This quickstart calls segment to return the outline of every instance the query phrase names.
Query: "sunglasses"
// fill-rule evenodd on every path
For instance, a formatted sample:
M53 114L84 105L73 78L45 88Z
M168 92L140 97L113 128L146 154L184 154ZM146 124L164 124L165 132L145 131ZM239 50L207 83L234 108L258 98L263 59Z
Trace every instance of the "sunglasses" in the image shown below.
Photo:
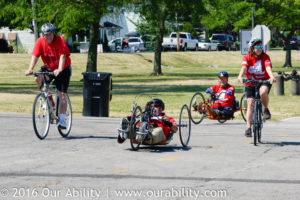
M218 77L220 78L218 79L223 81L228 79L225 77Z
M263 45L259 46L255 46L256 49L263 49Z

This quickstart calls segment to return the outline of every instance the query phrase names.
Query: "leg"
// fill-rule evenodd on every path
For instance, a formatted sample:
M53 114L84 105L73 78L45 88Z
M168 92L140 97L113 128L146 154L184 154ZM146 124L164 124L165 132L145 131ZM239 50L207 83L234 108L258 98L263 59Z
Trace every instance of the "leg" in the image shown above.
M247 127L250 128L251 128L251 121L252 115L253 105L252 107L254 99L255 98L247 98L247 113L246 117L247 121Z
M67 105L66 96L64 92L62 92L58 91L59 97L59 103L60 101L59 106L58 110L59 108L59 112L60 114L64 114L66 113Z
M35 77L35 81L37 85L38 89L40 89L41 91L42 87L42 75L38 75L40 76Z
M269 95L268 97L269 90L268 86L264 85L262 85L259 90L260 95L262 103L264 107L264 119L267 120L271 118L271 114L268 108L269 100Z

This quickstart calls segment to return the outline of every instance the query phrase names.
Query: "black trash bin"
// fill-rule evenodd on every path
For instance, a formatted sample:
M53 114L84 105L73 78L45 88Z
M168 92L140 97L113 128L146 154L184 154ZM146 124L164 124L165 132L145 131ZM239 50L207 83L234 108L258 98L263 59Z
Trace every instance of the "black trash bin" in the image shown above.
M86 116L91 116L108 117L109 115L109 105L112 95L111 93L112 87L111 73L101 72L83 72L84 85L83 92L83 115Z

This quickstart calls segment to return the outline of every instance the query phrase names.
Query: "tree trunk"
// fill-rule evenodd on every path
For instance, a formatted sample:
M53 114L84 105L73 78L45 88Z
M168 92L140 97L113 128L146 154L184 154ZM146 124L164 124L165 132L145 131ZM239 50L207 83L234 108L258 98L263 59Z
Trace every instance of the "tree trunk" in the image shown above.
M93 22L90 26L90 40L88 53L88 57L86 69L86 72L97 72L97 45L99 42L99 22L97 21L95 22Z
M290 41L293 35L295 30L293 28L287 36L285 42L286 40L286 54L285 63L283 67L289 68L287 67L292 67L291 56L291 46Z
M153 70L152 75L156 76L158 75L162 75L161 64L161 60L162 44L164 28L164 20L163 13L159 11L157 13L157 21L158 19L156 35L155 49L154 62L154 66Z

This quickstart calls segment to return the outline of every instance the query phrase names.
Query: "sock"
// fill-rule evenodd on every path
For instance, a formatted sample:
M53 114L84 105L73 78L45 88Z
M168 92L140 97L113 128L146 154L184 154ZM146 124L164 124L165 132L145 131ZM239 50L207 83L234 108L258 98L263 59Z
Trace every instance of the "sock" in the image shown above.
M65 114L60 114L59 119L60 122L64 123L65 121Z

